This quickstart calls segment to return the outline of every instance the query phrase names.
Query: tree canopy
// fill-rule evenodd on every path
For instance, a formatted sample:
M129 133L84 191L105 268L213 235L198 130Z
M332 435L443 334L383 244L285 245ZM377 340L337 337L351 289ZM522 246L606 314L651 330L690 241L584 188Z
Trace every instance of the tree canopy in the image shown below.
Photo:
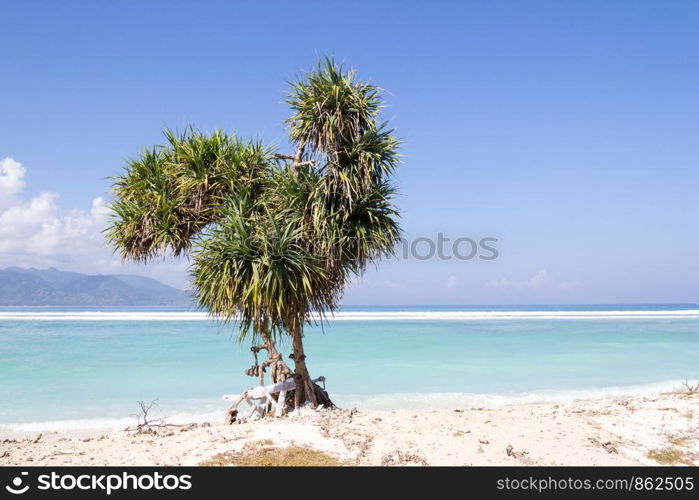
M391 176L399 161L399 141L379 118L382 109L381 88L358 80L354 71L347 70L328 57L292 85L286 101L294 113L287 121L292 154L282 154L275 148L219 130L207 134L191 127L182 133L165 131L165 144L152 147L128 162L124 173L115 179L111 223L106 236L124 259L145 262L164 255L187 255L191 260L192 285L199 305L224 321L237 320L241 326L241 338L250 333L272 338L301 329L314 311L322 315L337 309L347 281L392 252L400 234Z

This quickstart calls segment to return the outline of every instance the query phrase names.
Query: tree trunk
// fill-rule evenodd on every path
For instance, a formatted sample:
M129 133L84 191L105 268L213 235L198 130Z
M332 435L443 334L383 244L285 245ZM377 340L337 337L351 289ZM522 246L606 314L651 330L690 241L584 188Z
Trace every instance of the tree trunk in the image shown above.
M295 395L294 404L295 408L300 407L304 402L309 401L312 407L317 407L317 402L315 396L315 392L312 388L312 383L306 365L301 328L301 324L296 324L292 332L292 353L291 357L294 361L295 367L294 377L296 386L294 391Z
M309 402L314 409L319 403L327 407L334 407L334 405L328 396L326 391L313 382L306 367L305 356L302 337L302 328L303 322L297 320L291 331L292 335L292 353L289 357L294 361L295 365L294 380L295 378L294 401L294 407L298 408L304 403ZM290 168L293 173L298 175L298 168L304 163L303 158L306 146L305 141L301 141L297 146Z
M301 325L297 324L292 332L292 353L289 357L295 362L295 369L294 376L296 386L294 390L294 407L298 408L303 404L307 402L314 408L321 404L327 407L333 407L335 406L330 399L326 391L312 381L306 365L306 358L303 345L303 338Z

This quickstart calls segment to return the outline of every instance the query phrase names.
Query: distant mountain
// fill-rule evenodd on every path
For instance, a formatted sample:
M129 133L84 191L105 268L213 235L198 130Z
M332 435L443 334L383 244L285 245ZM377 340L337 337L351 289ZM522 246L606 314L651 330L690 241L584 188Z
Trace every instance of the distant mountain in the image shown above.
M54 268L43 270L31 268L27 269L11 267L0 271L0 306L77 306L81 305L90 306L186 306L192 304L191 295L181 290L168 286L149 278L133 275L88 275L71 272L64 272Z

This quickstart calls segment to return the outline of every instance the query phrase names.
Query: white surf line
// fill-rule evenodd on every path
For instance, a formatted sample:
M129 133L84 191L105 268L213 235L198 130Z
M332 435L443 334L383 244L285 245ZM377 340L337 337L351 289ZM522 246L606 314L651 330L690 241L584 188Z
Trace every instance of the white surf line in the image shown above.
M0 321L6 320L19 321L179 321L204 321L213 319L207 313L203 312L89 312L73 312L69 313L61 312L0 312Z
M634 311L398 311L394 312L384 311L361 311L341 312L326 317L331 321L459 321L492 320L553 320L658 319L699 319L699 310L638 310ZM205 312L0 312L0 321L178 321L214 321L212 317ZM315 314L314 319L318 320L319 316Z
M347 407L355 406L368 409L407 409L430 408L478 407L495 408L512 404L549 403L560 403L608 398L653 396L665 391L669 392L682 387L682 379L661 382L620 386L608 386L537 390L519 392L467 393L469 392L385 393L363 395L338 393L333 395L336 400Z

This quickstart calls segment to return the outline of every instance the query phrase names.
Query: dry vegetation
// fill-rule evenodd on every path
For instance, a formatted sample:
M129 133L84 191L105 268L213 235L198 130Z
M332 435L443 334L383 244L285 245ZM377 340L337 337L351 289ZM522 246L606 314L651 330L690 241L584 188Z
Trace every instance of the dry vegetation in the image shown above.
M652 449L648 452L646 456L662 465L673 465L680 464L693 465L695 460L699 458L696 453L692 452L693 437L688 435L670 434L666 436L668 447Z
M247 444L240 453L223 453L216 455L205 461L200 463L201 466L219 466L280 467L298 466L302 467L331 466L342 466L347 464L323 452L297 446L275 447L271 441L267 440Z
M676 448L668 447L661 449L653 449L647 453L647 457L663 465L672 465L677 464L683 462L684 456L681 450Z

